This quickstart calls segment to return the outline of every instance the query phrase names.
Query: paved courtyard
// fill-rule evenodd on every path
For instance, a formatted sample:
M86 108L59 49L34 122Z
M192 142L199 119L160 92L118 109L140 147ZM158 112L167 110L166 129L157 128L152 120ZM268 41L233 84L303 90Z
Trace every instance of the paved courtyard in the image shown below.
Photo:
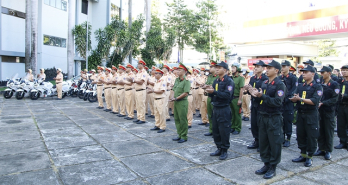
M96 109L97 103L90 103L77 98L69 97L59 101L48 98L33 101L29 99L20 100L12 99L4 99L1 95L0 100L0 184L31 184L40 185L67 184L71 185L86 184L102 185L107 184L130 184L134 185L153 184L208 184L280 184L346 184L348 179L348 150L335 150L332 154L332 160L327 161L320 157L314 157L314 162L312 168L307 168L300 164L292 163L291 159L299 155L294 134L291 147L282 149L282 160L277 169L277 176L270 180L264 180L261 176L255 175L254 171L262 167L259 155L255 150L249 150L245 147L252 141L251 133L249 129L249 122L243 122L242 133L236 136L231 135L231 147L228 152L230 157L225 161L221 161L216 157L210 157L209 153L216 150L212 138L202 135L207 132L207 127L197 125L201 120L195 116L193 125L188 134L188 142L181 144L170 140L177 135L173 119L167 123L167 131L160 134L150 130L154 125L154 119L147 118L148 123L139 125L101 110ZM335 145L339 139L335 136Z

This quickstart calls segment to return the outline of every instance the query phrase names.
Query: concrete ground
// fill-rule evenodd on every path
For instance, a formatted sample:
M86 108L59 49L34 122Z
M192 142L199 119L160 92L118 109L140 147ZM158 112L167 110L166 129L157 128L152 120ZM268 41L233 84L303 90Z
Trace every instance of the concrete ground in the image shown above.
M204 126L199 126L200 118L194 116L193 128L189 129L188 142L180 144L171 140L177 135L173 119L167 123L167 131L160 134L150 130L154 125L154 119L147 118L148 123L140 125L95 108L98 103L90 103L77 98L68 97L60 101L49 98L33 101L29 99L17 100L13 97L7 100L0 96L0 184L33 184L37 185L66 184L76 185L81 184L130 184L134 185L153 184L208 184L302 184L345 184L348 179L348 150L334 150L331 160L327 161L320 157L314 157L313 167L305 168L302 163L292 163L291 159L299 156L299 152L294 134L291 143L291 147L282 149L282 160L277 169L277 177L267 181L253 172L263 166L258 153L254 150L250 150L245 147L252 141L249 122L243 122L242 132L238 135L231 135L231 147L228 152L229 156L227 160L221 161L216 157L210 157L208 154L216 150L212 138L203 135L208 129ZM334 145L339 143L336 136Z

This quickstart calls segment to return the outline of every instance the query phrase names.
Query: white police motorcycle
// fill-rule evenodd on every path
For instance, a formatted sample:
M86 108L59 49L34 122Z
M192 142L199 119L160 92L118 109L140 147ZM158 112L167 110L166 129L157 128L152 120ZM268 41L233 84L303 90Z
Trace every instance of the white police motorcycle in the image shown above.
M7 79L7 89L4 90L4 94L3 95L5 99L10 99L17 90L19 85L20 85L20 79L16 79L12 78L13 79Z

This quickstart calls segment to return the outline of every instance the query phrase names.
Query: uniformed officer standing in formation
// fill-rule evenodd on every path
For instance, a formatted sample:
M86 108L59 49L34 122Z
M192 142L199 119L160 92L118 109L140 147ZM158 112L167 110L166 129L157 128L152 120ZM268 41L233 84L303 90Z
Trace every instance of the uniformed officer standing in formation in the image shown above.
M291 65L289 61L285 60L283 60L281 65L282 65L281 73L280 78L286 86L287 90L284 101L283 106L283 120L284 128L283 126L284 134L284 142L283 146L285 147L289 147L290 145L290 141L292 133L292 122L294 118L294 103L290 101L290 99L293 95L295 90L296 90L298 84L297 77L291 73L289 72Z
M261 100L257 98L253 97L251 97L251 120L250 118L251 125L251 129L252 135L254 139L253 143L246 148L250 149L255 149L259 150L259 130L257 122L258 118L258 109ZM268 77L264 74L263 73L264 67L263 67L265 63L260 60L256 63L252 65L254 65L254 71L255 75L250 79L249 84L244 87L245 91L249 91L249 89L254 88L259 89L264 81L268 80Z
M57 76L54 78L52 78L56 81L56 85L57 95L58 95L57 100L61 100L62 98L62 85L63 79L62 70L59 68L57 68Z
M322 77L323 96L322 97L319 104L319 132L318 143L319 149L313 156L319 156L323 155L326 160L331 159L331 153L333 149L333 144L334 130L336 126L335 119L335 115L336 105L338 100L339 88L339 84L331 78L331 74L332 70L330 67L324 66L323 67L320 72Z
M304 72L302 76L305 82L303 83L299 83L297 90L294 92L294 96L290 99L292 102L297 103L297 110L298 108L296 130L298 147L301 151L301 156L291 161L295 162L304 162L304 166L309 167L312 165L312 155L316 152L317 148L317 140L319 133L319 121L318 108L319 102L323 94L323 90L321 84L316 82L314 79L316 73L314 67L307 65L308 66L300 71Z
M117 83L117 96L119 108L120 109L118 117L124 117L126 116L125 99L125 91L124 87L126 80L126 73L125 75L126 68L124 66L120 65L119 66L119 71Z
M209 121L207 111L207 106L206 104L207 100L207 96L204 96L204 90L202 88L206 82L207 78L207 75L204 74L206 69L202 67L201 70L200 75L196 81L197 86L199 87L198 92L200 106L200 111L202 122L197 125L205 125L209 123ZM209 72L208 73L209 75Z
M153 88L148 87L148 93L153 94L154 104L155 125L156 126L150 130L157 130L157 133L160 133L165 132L166 128L166 117L165 113L166 109L165 110L166 99L166 95L165 93L167 89L166 81L162 78L164 72L163 71L159 69L154 69L156 70L153 70L155 74L155 82Z
M111 93L112 105L112 109L111 113L116 114L118 114L118 109L117 88L117 77L118 79L117 68L114 66L112 66L112 70L111 74L112 72L111 88Z
M97 93L98 103L98 107L96 108L100 109L104 109L104 105L102 96L103 90L103 84L102 80L103 81L105 77L104 71L103 73L104 69L104 68L100 66L97 67L98 75L96 81L92 82L92 84L97 84Z
M283 121L281 109L285 97L286 91L286 87L285 85L278 76L281 70L281 64L273 60L268 64L263 65L267 67L266 74L268 76L269 80L264 81L261 86L260 91L255 88L251 88L250 92L253 97L260 99L258 124L259 126L259 139L260 155L261 159L264 163L263 167L255 172L256 174L260 175L264 175L263 178L268 179L273 178L276 174L276 166L280 163L281 159L281 154L283 139L282 132L283 134Z
M124 79L125 79L124 83L125 94L125 98L126 110L128 114L128 116L124 119L130 120L134 119L134 98L133 83L132 85L135 76L133 72L132 71L133 67L131 64L127 64L126 69L126 73Z
M314 68L315 72L314 77L314 81L318 83L320 83L320 77L317 73L315 68L314 67L314 62L311 60L309 60L302 63L305 64L307 66L309 65ZM298 79L298 83L304 83L305 81L303 78L302 74ZM300 67L302 66L297 66Z
M235 84L233 99L231 102L232 117L231 124L231 133L234 135L238 135L240 132L242 127L241 110L242 101L243 89L245 79L238 74L241 72L241 68L237 65L235 64L233 65L232 66L232 77Z
M147 116L150 118L155 118L154 113L154 93L148 93L148 95L147 100L148 100L151 113L152 114ZM148 81L147 79L148 87L149 89L153 89L155 84L156 79L155 76L155 72L156 74L155 69L157 69L153 66L152 70L151 71L151 76L148 76ZM162 74L161 78L163 76Z
M163 65L162 72L163 70L164 74L162 78L164 79L162 80L165 80L167 84L166 97L167 100L165 101L167 102L166 105L166 121L170 121L170 118L168 105L168 101L170 97L170 92L171 88L170 88L172 77L169 73L170 67L166 65Z
M195 92L193 86L193 85L195 82L194 76L192 74L192 70L189 66L188 69L186 78L190 83L191 87L187 98L188 102L188 110L187 114L188 128L192 128L193 115L195 111L194 104L194 98L193 93Z
M137 114L137 120L133 121L138 124L141 124L145 123L145 112L146 92L146 87L148 76L148 74L144 68L146 65L147 64L143 61L141 59L138 63L139 72L136 74L133 83L134 81L135 93L136 106Z
M106 104L106 109L103 111L109 112L111 111L112 101L111 95L112 91L111 86L112 80L111 69L109 68L105 68L105 76L104 80L100 80L104 83L104 96Z
M174 118L178 136L177 138L173 138L173 141L178 141L178 143L182 143L187 141L188 123L187 118L188 104L187 97L191 87L189 81L187 80L185 75L188 70L188 69L184 64L180 63L177 72L178 77L175 81L173 88L174 92L174 98L171 98L170 101L174 101Z
M247 121L251 120L249 119L250 115L250 106L249 108L251 96L249 94L248 95L244 89L243 93L242 98L242 106L243 114L242 119L243 121ZM249 84L250 80L251 77L249 75L250 71L248 68L244 73L243 71L243 76L245 80L245 83L246 85Z
M208 136L212 136L213 130L213 122L212 120L213 106L211 103L211 96L210 98L206 92L204 94L206 98L206 104L209 122L209 132L203 135ZM209 71L210 73L204 86L202 86L202 89L212 88L213 81L214 82L218 77L215 73L215 66L217 63L213 61L211 61L210 64L210 69Z
M345 65L341 67L341 71L343 78L339 83L340 85L339 104L337 119L337 134L340 140L340 144L336 146L335 145L335 149L341 149L345 148L347 149L348 136L347 136L348 118L348 65Z
M215 65L216 67L216 72L219 77L213 82L212 86L207 87L206 91L211 99L211 103L213 106L213 121L209 123L213 125L213 135L214 141L218 149L213 153L210 154L210 156L220 156L219 159L224 161L228 156L227 150L229 149L230 145L229 139L230 137L230 126L232 117L232 113L230 107L230 103L232 99L234 91L234 82L227 74L228 69L228 65L224 62L219 62L221 63Z

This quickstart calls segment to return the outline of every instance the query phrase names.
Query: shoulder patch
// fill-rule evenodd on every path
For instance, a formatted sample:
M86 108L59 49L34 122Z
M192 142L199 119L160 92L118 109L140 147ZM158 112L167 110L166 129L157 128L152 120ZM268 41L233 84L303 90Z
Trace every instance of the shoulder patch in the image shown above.
M143 78L145 78L145 75L143 75Z
M316 81L319 83L320 81L319 77Z
M167 85L163 84L163 88L164 87Z
M279 97L282 97L284 95L284 91L282 90L278 90L277 93Z
M296 86L298 86L298 82L296 82Z
M323 94L321 90L318 90L317 93L319 96L323 96L321 95Z
M336 94L339 94L340 90L341 89L335 89Z
M228 91L232 91L233 90L233 86L228 86Z

